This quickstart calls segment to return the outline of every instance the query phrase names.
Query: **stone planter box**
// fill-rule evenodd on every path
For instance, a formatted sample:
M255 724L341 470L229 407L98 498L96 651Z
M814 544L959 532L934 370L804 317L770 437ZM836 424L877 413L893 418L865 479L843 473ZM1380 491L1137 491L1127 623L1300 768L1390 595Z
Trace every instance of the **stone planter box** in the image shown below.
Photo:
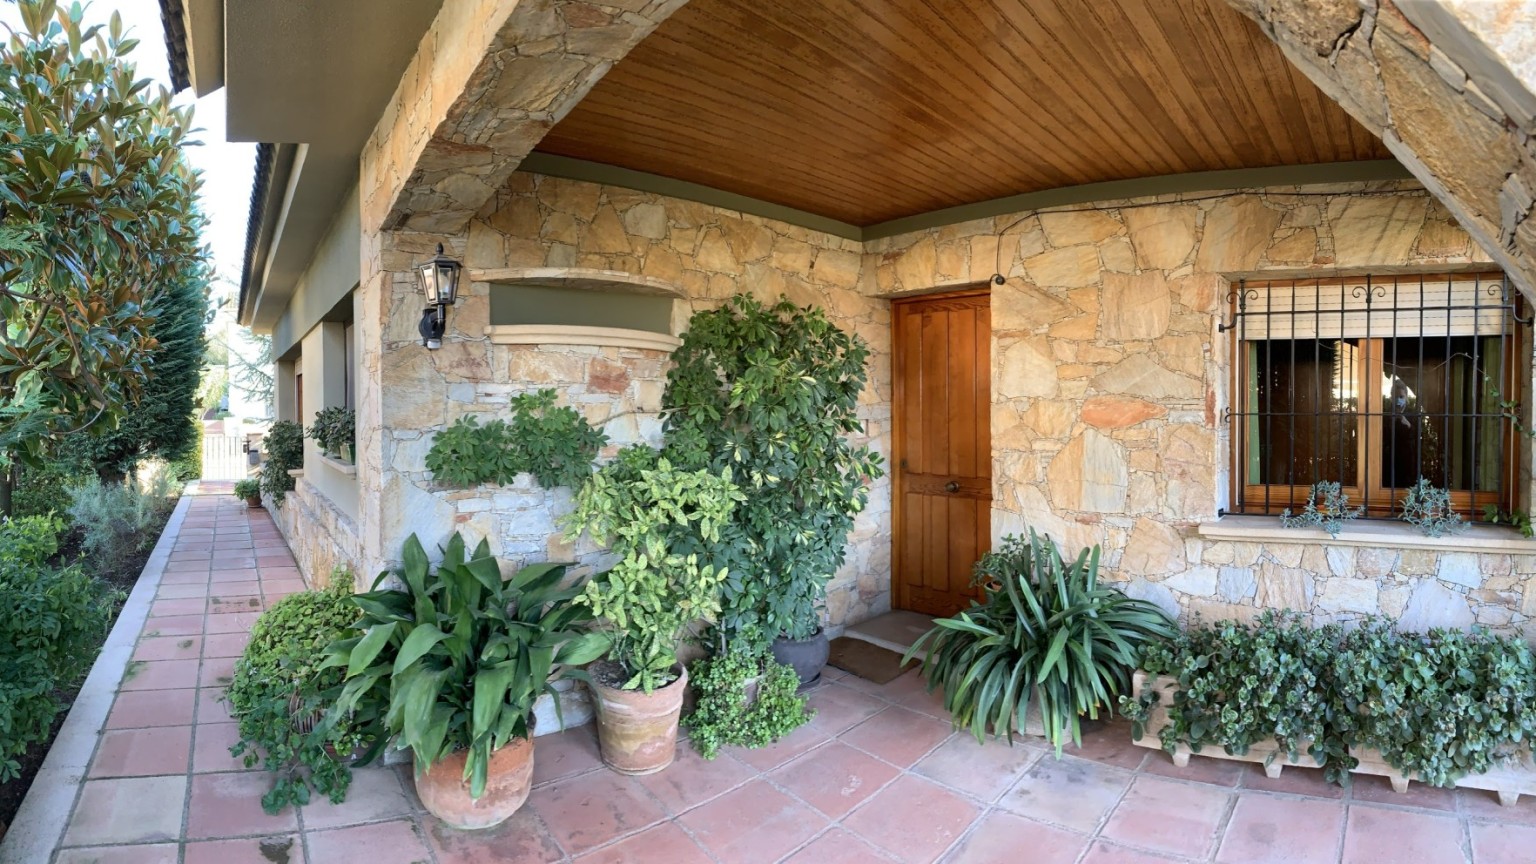
M1238 755L1230 754L1220 747L1206 747L1197 754L1181 743L1171 756L1176 767L1187 767L1191 754L1226 760L1248 762L1263 765L1266 776L1277 779L1287 765L1312 768L1323 767L1320 763L1303 749L1294 760L1272 741L1254 743L1246 754ZM1158 702L1150 711L1141 740L1133 742L1139 746L1163 750L1158 734L1169 723L1167 709L1179 688L1177 680L1169 677L1153 676L1139 670L1133 674L1132 695L1138 697L1149 688L1159 694Z
M1502 806L1514 807L1522 795L1536 795L1536 761L1529 752L1519 760L1483 773L1462 777L1454 784L1459 788L1470 788L1495 792ZM1187 767L1191 755L1264 764L1272 753L1275 759L1264 767L1267 777L1278 778L1286 765L1320 768L1322 764L1304 752L1293 761L1272 742L1254 744L1247 754L1240 756L1228 754L1220 748L1207 748L1197 754L1180 744L1172 758L1177 767ZM1171 704L1178 687L1177 679L1151 675L1139 670L1133 674L1133 695L1138 697L1149 688L1160 694L1158 702L1149 713L1142 739L1134 744L1153 749L1163 749L1157 734L1168 724L1167 706ZM1410 779L1387 763L1378 751L1368 748L1351 748L1351 754L1359 763L1351 773L1386 777L1397 793L1407 792Z

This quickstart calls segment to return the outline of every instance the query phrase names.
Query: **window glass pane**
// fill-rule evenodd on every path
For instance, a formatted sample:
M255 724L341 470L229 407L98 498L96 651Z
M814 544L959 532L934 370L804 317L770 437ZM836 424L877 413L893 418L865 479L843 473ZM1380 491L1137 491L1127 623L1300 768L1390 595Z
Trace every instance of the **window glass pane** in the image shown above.
M1358 340L1273 340L1248 343L1250 375L1247 425L1248 483L1308 486L1320 480L1358 485L1358 417L1361 352Z
M1502 363L1499 338L1458 337L1384 340L1382 385L1382 485L1398 490L1411 486L1422 476L1436 486L1457 490L1497 491L1498 487L1499 411L1493 392Z

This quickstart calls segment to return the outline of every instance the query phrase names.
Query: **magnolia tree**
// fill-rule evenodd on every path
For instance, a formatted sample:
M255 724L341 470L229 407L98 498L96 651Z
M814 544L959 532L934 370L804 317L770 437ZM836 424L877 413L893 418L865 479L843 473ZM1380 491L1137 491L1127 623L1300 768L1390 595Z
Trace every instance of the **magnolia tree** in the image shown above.
M51 443L73 434L109 429L138 401L159 344L152 331L162 312L158 305L176 294L159 287L196 281L205 267L195 195L200 181L181 153L191 125L191 108L174 108L167 90L153 91L125 58L138 42L124 36L116 13L107 27L83 25L80 5L61 10L53 0L20 0L21 23L0 50L0 362L0 457L8 465L0 477L0 513L8 509L12 460L40 458Z

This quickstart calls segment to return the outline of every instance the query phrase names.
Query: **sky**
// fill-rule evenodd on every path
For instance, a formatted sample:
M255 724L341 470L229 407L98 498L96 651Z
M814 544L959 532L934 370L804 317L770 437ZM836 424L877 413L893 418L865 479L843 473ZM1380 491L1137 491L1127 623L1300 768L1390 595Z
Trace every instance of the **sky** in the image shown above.
M201 130L193 138L204 143L188 149L189 162L202 172L201 207L209 222L203 241L210 247L217 274L238 286L243 260L255 150L255 144L225 142L225 101L223 89L196 100L190 88L177 95L176 104L195 104L194 126ZM120 13L125 29L141 41L128 58L137 65L137 74L170 88L169 67L158 0L95 0L86 7L85 21L105 24L114 10ZM20 21L15 6L0 3L0 24L13 25Z

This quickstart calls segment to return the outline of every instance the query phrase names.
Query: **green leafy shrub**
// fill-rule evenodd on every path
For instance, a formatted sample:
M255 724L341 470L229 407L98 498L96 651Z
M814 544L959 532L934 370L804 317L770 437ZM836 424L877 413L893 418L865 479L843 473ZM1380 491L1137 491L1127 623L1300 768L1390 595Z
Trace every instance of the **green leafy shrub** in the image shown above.
M303 428L290 420L274 422L262 441L267 456L261 471L261 486L263 491L272 498L274 504L281 505L287 492L294 490L294 479L287 471L303 468L304 463Z
M505 484L513 482L518 474L531 473L543 488L579 487L592 472L592 463L608 440L606 434L591 425L573 406L556 406L557 392L551 388L519 395L511 399L511 422L496 419L482 425L472 416L461 417L436 436L425 461L437 480L447 486L466 488L482 484Z
M158 538L158 530L174 503L171 478L164 471L156 473L146 488L131 478L122 483L105 483L94 477L70 489L71 501L68 511L76 527L80 530L84 549L94 562L110 568L120 565L132 556L153 546Z
M696 696L695 707L683 722L690 730L689 739L705 759L714 760L721 745L760 747L773 743L811 719L814 713L807 708L807 699L797 694L799 679L793 669L762 656L755 656L739 651L695 661L689 679ZM749 706L745 697L748 681L760 677L756 697Z
M1323 764L1328 778L1345 784L1356 763L1351 748L1377 749L1385 762L1412 779L1446 787L1468 774L1481 772L1528 750L1536 728L1536 662L1523 639L1439 629L1424 634L1399 632L1385 619L1369 619L1349 631L1335 624L1311 630L1295 613L1267 615L1251 626L1226 622L1194 629L1169 645L1146 648L1143 664L1148 672L1178 677L1180 691L1168 707L1169 724L1159 735L1165 749L1218 745L1240 754L1257 742L1272 740L1292 756L1303 748ZM1157 695L1145 692L1135 699L1122 698L1122 712L1136 721L1138 738Z
M1188 629L1168 643L1148 643L1142 650L1141 668L1150 674L1175 677L1181 686L1159 739L1170 753L1181 743L1197 754L1207 746L1220 747L1229 754L1244 755L1256 744L1273 742L1293 760L1305 751L1329 767L1347 758L1347 746L1330 731L1329 718L1332 707L1326 682L1318 673L1330 665L1340 636L1337 626L1313 629L1298 612L1270 612L1252 624L1230 621ZM1139 699L1122 700L1122 713L1133 721L1133 737L1139 740L1157 695L1149 692Z
M56 552L62 521L48 517L31 517L0 523L0 784L18 776L20 755L47 738L57 714L64 708L58 692L76 686L94 661L123 595L85 572L78 563L56 568L47 561Z
M721 529L743 497L727 470L717 475L707 470L684 471L642 444L628 447L589 479L576 494L574 511L564 520L570 537L586 532L619 558L611 569L592 578L579 601L611 624L614 639L610 658L621 666L626 679L621 687L649 692L676 679L677 649L686 631L698 621L712 622L720 609L720 587L728 572L711 565L693 550L697 545L718 542Z
M1023 728L1031 701L1038 701L1046 736L1060 754L1067 738L1080 743L1080 715L1097 718L1100 709L1112 711L1118 695L1126 691L1143 646L1174 636L1178 628L1159 607L1098 583L1099 546L1083 550L1069 565L1053 542L1030 531L1029 539L1006 536L999 548L986 554L975 568L975 583L983 587L983 600L953 618L941 619L906 652L905 662L927 647L922 669L930 690L940 686L955 728L969 727L979 742L990 732L1009 736Z
M307 436L316 442L326 454L339 459L349 459L355 440L355 411L341 407L329 407L319 411L306 431Z
M1449 491L1435 486L1426 478L1420 477L1414 486L1410 487L1401 502L1402 511L1400 518L1419 529L1425 536L1436 537L1458 533L1470 526L1453 507Z
M260 481L254 478L246 478L238 481L234 484L233 491L233 496L243 501L260 495L261 488Z
M349 766L335 754L347 755L363 741L351 723L341 722L324 729L317 728L314 718L328 706L324 694L342 684L342 669L321 669L324 649L359 618L357 607L351 603L352 574L340 569L333 574L328 588L289 595L272 605L253 625L251 638L237 664L227 694L232 714L239 723L240 741L230 749L233 756L243 757L247 768L260 764L276 774L273 787L261 800L265 811L275 814L287 806L308 804L312 790L338 803L344 799L352 777Z
M1293 515L1289 508L1282 510L1279 517L1282 527L1289 528L1318 527L1336 538L1341 531L1345 522L1358 518L1365 512L1363 507L1348 507L1349 499L1339 483L1323 481L1310 485L1303 512Z
M706 554L713 567L726 569L720 642L760 652L778 635L804 640L817 632L826 585L844 562L848 532L868 501L866 483L884 474L879 456L866 446L855 446L846 436L863 434L857 408L867 377L868 348L862 339L833 325L821 309L801 309L783 297L770 307L747 295L736 295L719 308L694 314L676 352L663 397L666 456L682 470L732 471L746 498Z
M18 464L18 481L13 492L13 505L11 515L17 517L67 512L71 502L70 489L91 479L92 473L88 466L72 460L57 459L38 464Z
M345 683L338 691L326 724L349 717L378 742L397 736L400 748L411 748L419 772L457 751L468 750L464 775L474 799L483 795L491 753L513 740L531 735L533 709L541 693L556 694L552 684L602 654L609 647L606 636L585 630L592 616L574 601L583 585L566 585L564 565L529 564L507 580L484 540L467 559L463 541L456 533L445 547L442 564L434 571L414 533L403 547L400 577L406 590L377 588L389 574L381 574L372 591L351 598L363 615L355 627L328 648L324 668L345 672Z

